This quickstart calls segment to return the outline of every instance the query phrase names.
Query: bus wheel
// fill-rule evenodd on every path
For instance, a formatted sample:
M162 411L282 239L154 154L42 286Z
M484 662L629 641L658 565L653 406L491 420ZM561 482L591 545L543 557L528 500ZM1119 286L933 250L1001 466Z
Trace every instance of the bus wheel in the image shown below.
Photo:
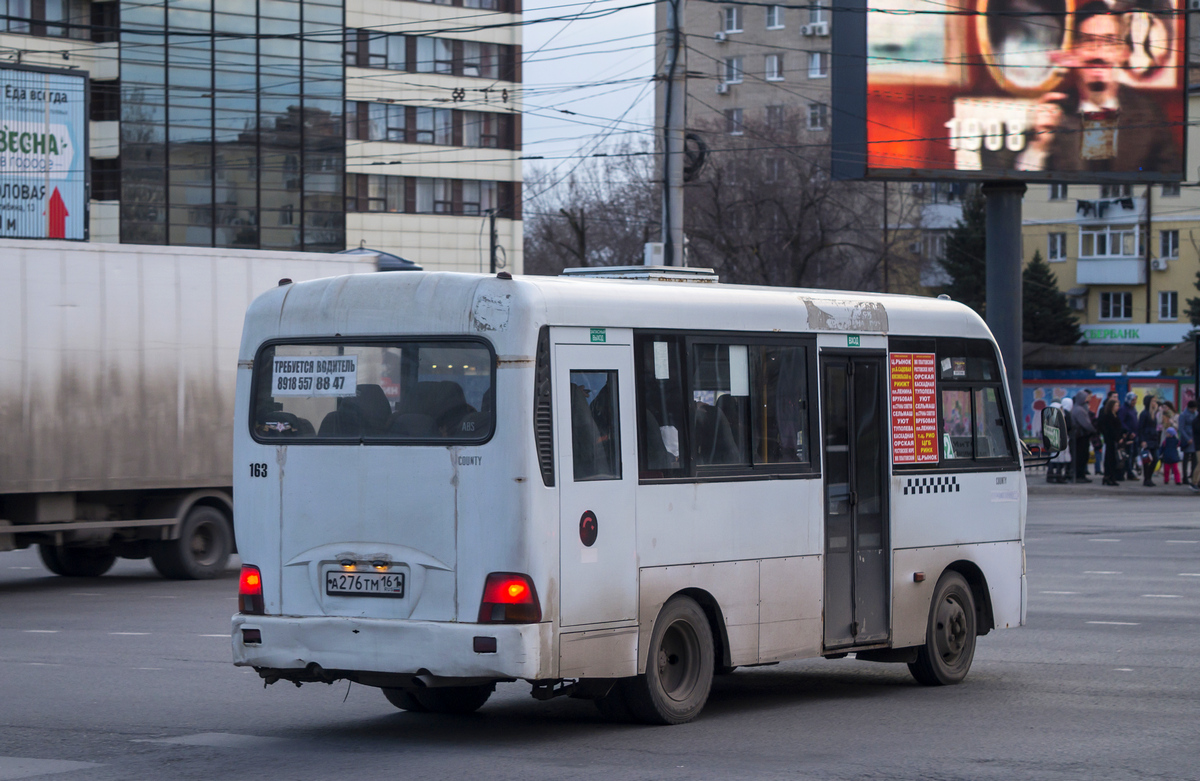
M704 611L693 599L678 595L667 602L658 616L650 641L645 674L621 681L623 693L632 713L643 722L661 724L682 724L695 718L703 707L711 689L715 663L715 656L711 630Z
M69 577L98 577L106 573L113 565L117 557L106 547L93 548L81 547L63 547L45 544L39 544L39 556L48 570L57 575Z
M463 715L473 713L485 704L494 690L495 684L485 684L473 686L429 688L415 691L413 695L421 706L429 712L444 714Z
M965 678L971 666L976 643L976 614L970 587L961 574L949 570L939 579L931 605L925 644L918 649L917 661L908 665L911 673L920 684L931 686L957 684Z
M418 701L411 690L395 688L382 688L383 694L390 703L399 709L414 712L426 712L428 709Z
M153 546L151 557L155 568L166 578L183 580L192 579L208 579L216 577L224 572L232 550L233 540L231 525L224 513L212 506L198 505L189 511L182 525L179 539L160 541Z

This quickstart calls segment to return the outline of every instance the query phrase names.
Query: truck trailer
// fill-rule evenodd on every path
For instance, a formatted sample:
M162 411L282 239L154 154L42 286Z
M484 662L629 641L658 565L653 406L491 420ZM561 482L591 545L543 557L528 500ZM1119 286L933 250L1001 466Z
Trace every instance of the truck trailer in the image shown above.
M234 550L231 458L237 357L244 312L257 295L286 281L376 271L375 256L44 241L0 240L0 552L37 545L45 567L58 575L92 577L104 574L118 558L150 558L163 576L180 579L208 578L221 574Z

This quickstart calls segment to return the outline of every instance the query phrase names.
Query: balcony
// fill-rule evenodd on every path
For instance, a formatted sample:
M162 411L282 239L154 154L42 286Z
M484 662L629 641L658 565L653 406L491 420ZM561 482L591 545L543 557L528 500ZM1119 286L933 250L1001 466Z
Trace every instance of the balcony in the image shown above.
M1080 258L1076 264L1076 285L1142 285L1146 283L1146 260L1140 257L1110 259L1090 259Z

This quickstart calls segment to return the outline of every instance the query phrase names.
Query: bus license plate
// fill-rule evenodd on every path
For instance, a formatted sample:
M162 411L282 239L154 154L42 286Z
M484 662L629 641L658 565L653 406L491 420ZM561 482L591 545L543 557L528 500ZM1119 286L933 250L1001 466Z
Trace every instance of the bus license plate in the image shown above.
M405 573L343 572L330 571L325 574L325 591L327 595L344 595L390 597L403 598L405 590Z

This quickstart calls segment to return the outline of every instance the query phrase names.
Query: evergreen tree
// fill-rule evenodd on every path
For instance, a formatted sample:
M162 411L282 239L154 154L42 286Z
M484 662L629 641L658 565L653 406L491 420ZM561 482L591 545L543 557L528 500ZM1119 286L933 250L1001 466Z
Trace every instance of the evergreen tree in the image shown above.
M986 286L986 220L985 197L977 190L963 202L963 214L947 237L945 254L940 263L950 278L950 282L940 290L954 300L973 308L980 316L985 316Z
M1187 308L1185 313L1193 327L1193 331L1189 335L1190 338L1196 335L1200 326L1200 297L1193 297L1186 300ZM1196 275L1195 287L1200 291L1200 271Z
M1062 345L1076 344L1082 336L1075 314L1071 311L1066 296L1058 290L1056 276L1050 266L1043 261L1040 251L1035 251L1034 257L1023 271L1023 339L1027 342L1040 342Z

